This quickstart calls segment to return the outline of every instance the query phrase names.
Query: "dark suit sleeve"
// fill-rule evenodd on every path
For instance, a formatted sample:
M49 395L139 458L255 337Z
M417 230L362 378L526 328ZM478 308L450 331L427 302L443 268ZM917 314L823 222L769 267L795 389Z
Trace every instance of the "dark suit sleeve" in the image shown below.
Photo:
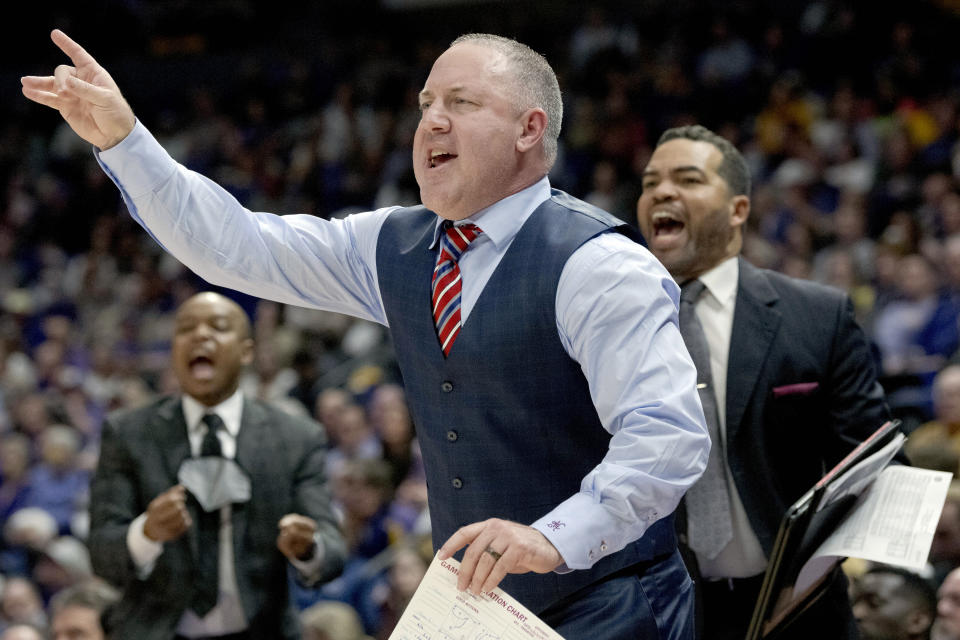
M97 469L91 482L90 513L91 519L89 544L94 573L119 587L136 578L136 571L126 544L126 536L129 525L143 510L137 499L137 492L133 478L137 477L130 453L111 419L107 417L102 428L100 453Z
M845 295L838 305L828 373L829 407L830 424L836 436L830 442L825 455L831 465L839 461L853 448L890 418L882 387L878 383L874 363L866 336L854 318L853 304Z
M314 422L310 427L311 434L305 443L304 454L296 470L293 483L294 495L294 511L310 517L316 521L323 549L323 559L317 570L310 575L299 574L300 581L309 586L315 583L329 580L339 574L343 567L346 557L346 546L332 509L330 491L325 474L326 438L321 427Z

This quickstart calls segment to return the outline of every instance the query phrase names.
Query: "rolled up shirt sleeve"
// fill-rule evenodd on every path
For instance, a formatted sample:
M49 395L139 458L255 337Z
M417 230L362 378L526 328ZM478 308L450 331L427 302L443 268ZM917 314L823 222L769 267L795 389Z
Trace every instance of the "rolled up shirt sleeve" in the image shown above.
M562 272L556 298L558 331L567 353L582 366L601 423L612 436L605 458L581 481L580 491L532 524L556 546L566 563L559 571L585 569L642 536L650 525L673 512L685 491L700 477L706 465L710 442L696 386L696 371L678 329L679 288L664 267L644 248L618 234L608 233L589 241L572 255Z

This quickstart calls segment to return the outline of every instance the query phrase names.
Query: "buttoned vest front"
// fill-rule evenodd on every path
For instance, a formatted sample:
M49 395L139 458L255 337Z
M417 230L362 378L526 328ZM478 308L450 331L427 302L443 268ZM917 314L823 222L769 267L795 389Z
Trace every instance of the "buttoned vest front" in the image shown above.
M567 355L558 336L555 309L557 285L566 260L581 244L601 233L630 230L608 214L555 189L550 198L538 207L524 224L485 287L466 320L448 358L443 358L431 312L431 275L437 256L431 248L437 216L422 206L393 211L382 226L377 246L377 270L380 289L426 469L433 541L437 549L461 526L493 517L531 524L579 490L582 478L599 463L607 451L610 435L599 422L581 366ZM621 551L601 559L591 569L564 573L508 575L500 585L535 613L583 587L621 569L672 552L676 547L671 516L653 524L644 536ZM599 557L604 540L586 541Z

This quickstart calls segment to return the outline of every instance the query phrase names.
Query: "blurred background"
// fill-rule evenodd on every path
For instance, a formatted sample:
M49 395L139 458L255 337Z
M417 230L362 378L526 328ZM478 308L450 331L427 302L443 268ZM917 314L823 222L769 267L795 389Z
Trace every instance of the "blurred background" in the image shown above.
M53 593L90 575L85 549L87 482L96 462L100 422L107 411L141 404L176 387L167 365L172 311L193 292L210 287L169 257L127 215L116 189L100 170L90 150L54 113L21 97L19 76L48 73L65 59L48 38L52 27L64 29L109 70L139 117L178 161L217 180L251 209L332 217L388 205L419 202L410 161L412 135L418 120L417 95L436 56L462 32L485 31L517 38L544 54L558 73L566 102L559 158L550 182L633 223L641 171L664 128L698 122L723 134L745 153L756 181L744 255L758 265L846 289L869 336L891 405L910 430L930 422L960 432L960 373L956 365L960 291L960 58L952 54L960 27L960 1L909 2L651 0L642 2L404 0L307 2L99 0L87 2L33 2L6 9L0 36L0 576L0 627L22 620L44 626L45 604ZM347 602L368 635L386 637L428 562L426 494L415 436L386 330L331 313L293 308L225 291L252 315L259 349L244 383L247 392L323 422L333 442L329 471L353 555L345 577L319 591L296 590L298 606ZM960 445L918 447L921 464L956 472ZM313 608L311 621L330 618Z

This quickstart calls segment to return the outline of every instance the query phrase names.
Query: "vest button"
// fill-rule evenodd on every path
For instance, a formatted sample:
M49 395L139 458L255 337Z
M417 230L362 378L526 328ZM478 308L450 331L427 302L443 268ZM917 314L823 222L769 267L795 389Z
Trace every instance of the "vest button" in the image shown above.
M449 381L443 381L440 387L442 392L445 393L450 393L453 389L454 388L453 384Z
M453 430L449 430L446 435L448 441L451 442L455 442L458 438L458 434L457 432Z
M451 483L454 489L461 489L463 485L463 481L458 477L456 477L452 479Z

